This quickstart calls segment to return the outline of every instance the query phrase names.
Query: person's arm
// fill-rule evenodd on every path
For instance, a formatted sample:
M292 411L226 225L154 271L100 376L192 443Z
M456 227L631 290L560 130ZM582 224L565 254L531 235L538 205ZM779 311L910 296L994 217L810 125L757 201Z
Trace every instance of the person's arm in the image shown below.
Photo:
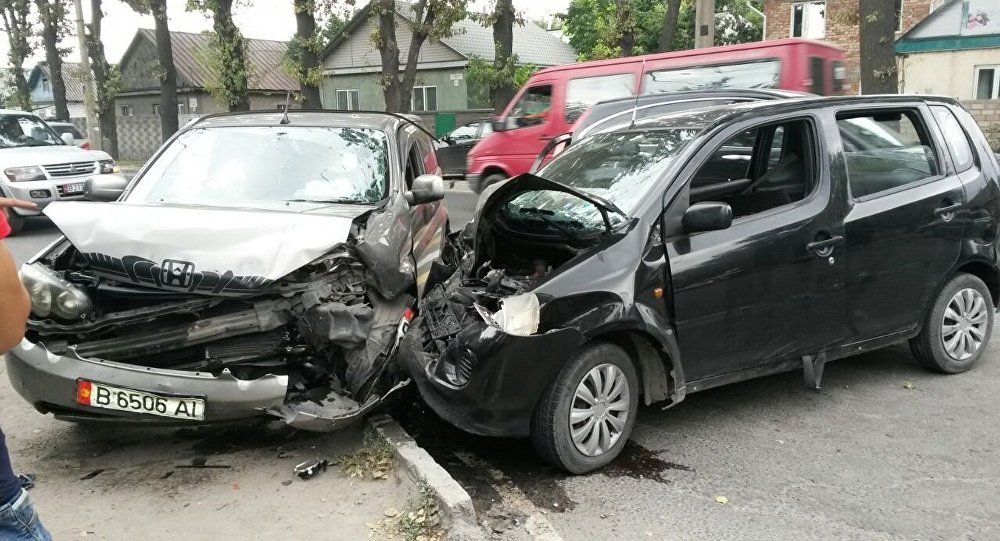
M30 301L27 293L19 279L15 263L12 256L4 243L0 240L0 353L5 352L20 343L25 331L25 325L30 309Z

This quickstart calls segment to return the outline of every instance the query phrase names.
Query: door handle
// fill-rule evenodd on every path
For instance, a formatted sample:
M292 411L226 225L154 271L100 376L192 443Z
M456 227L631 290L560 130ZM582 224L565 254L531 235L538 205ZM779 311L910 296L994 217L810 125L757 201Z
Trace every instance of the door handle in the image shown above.
M750 161L751 157L746 155L738 154L727 154L720 156L721 159L729 161Z
M811 242L806 245L807 252L808 251L816 252L816 255L823 257L829 256L832 252L834 247L842 245L844 242L844 237L837 235L839 236L833 236L827 239Z
M947 221L954 217L953 213L963 206L963 203L954 203L935 209L934 213L940 216Z

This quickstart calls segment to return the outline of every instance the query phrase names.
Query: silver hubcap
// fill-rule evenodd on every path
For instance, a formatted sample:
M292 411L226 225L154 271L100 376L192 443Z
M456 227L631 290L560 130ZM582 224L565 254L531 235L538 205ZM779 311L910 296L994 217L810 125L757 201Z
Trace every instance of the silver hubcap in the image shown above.
M950 357L956 360L964 360L975 355L982 345L986 335L986 329L988 321L987 304L982 295L975 289L968 288L959 291L953 296L946 308L942 324L942 340L944 348Z
M577 387L569 417L569 426L573 441L577 449L586 456L597 456L607 452L615 445L625 428L629 413L630 391L627 379L623 371L613 364L601 364L588 372Z

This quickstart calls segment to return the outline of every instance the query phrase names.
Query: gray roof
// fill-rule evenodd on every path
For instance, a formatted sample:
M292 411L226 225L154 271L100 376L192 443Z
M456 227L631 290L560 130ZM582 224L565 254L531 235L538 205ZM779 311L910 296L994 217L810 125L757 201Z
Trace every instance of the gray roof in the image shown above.
M79 63L62 62L62 71L66 94L66 98L68 102L84 102L84 86L82 69ZM37 63L36 68L31 70L31 80L29 80L29 86L34 84L33 79L37 69L44 77L50 81L52 80L49 67L45 61Z
M250 73L250 90L282 91L289 90L299 90L300 84L280 67L288 46L288 42L244 38L247 48ZM171 46L176 70L181 78L195 88L204 88L212 83L211 69L203 62L201 51L211 46L211 35L207 33L192 33L171 31ZM155 43L155 32L150 29L139 29L136 38L142 37ZM131 51L132 45L122 58L124 59Z

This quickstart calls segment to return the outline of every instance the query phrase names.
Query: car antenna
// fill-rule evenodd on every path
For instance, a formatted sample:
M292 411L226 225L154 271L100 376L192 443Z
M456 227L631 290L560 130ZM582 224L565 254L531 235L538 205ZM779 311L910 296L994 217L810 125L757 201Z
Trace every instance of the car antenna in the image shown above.
M291 91L287 89L286 94L286 99L284 105L284 112L282 117L279 123L282 125L285 125L290 123L288 116L290 97Z
M630 130L634 127L638 105L639 98L642 81L643 75L644 77L646 59L643 57L642 63L641 70L640 68L639 86L636 90L634 105L633 107L630 124L628 129Z

